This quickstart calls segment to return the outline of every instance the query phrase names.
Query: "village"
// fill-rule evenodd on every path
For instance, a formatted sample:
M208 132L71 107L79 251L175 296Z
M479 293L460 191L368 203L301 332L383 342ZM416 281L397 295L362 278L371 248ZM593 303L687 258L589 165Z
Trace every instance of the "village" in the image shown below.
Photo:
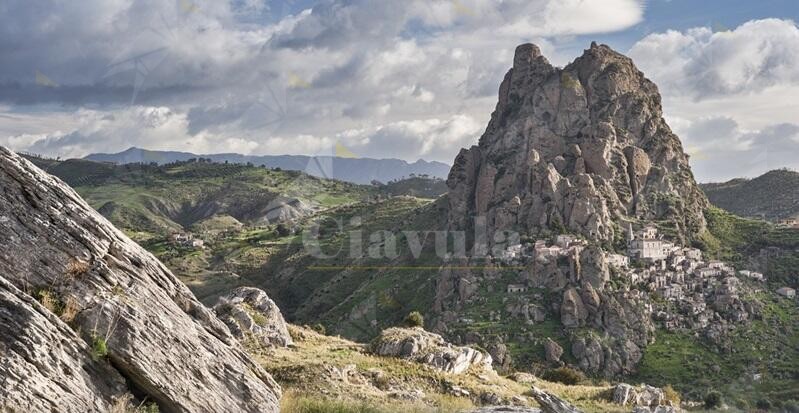
M628 224L625 254L605 253L605 259L614 278L621 280L620 286L628 295L635 296L648 293L653 299L648 310L654 315L654 319L668 330L687 328L694 330L707 328L714 321L744 322L755 312L740 296L743 292L741 280L750 280L755 292L765 287L766 277L760 272L749 270L738 270L728 263L715 260L705 260L700 249L677 245L660 235L656 227L648 225L636 232ZM506 263L522 261L526 258L542 260L568 256L575 256L588 245L586 241L571 235L557 235L551 245L545 240L535 241L529 249L517 244L504 250L501 259ZM776 292L781 296L792 299L796 298L796 291L789 287L781 287ZM511 284L506 287L509 294L527 291L527 284Z

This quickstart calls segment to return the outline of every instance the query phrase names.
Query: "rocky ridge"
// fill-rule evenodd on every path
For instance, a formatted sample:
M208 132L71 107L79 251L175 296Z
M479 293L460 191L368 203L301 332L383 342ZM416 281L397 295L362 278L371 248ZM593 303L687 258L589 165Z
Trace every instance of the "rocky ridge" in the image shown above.
M487 354L469 347L455 346L446 342L442 336L428 332L421 328L397 328L385 329L372 343L372 349L375 355L404 358L428 365L444 372L455 374L463 373L473 367L484 370L492 370L492 357Z
M5 303L0 321L13 334L0 341L3 358L10 367L0 367L0 378L11 385L2 386L4 408L15 410L57 405L60 411L106 410L124 392L156 403L165 412L206 412L232 409L245 412L277 412L281 391L276 382L241 349L227 327L158 261L91 208L68 186L7 149L0 147L0 275L0 296ZM66 383L70 390L47 391L57 383ZM35 403L28 398L31 393L41 395ZM36 304L34 296L40 299L43 305Z

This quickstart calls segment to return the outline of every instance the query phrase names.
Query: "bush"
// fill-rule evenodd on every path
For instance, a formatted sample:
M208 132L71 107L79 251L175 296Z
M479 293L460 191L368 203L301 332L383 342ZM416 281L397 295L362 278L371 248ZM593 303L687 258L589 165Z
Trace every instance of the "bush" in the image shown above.
M94 336L93 340L92 351L92 358L96 360L104 358L108 355L108 349L106 339L102 337L98 336Z
M557 382L568 385L575 385L583 381L586 377L581 371L568 367L560 367L556 369L549 370L542 376L546 381Z
M312 329L313 330L319 334L324 335L326 335L326 329L324 325L320 323L318 323L311 327Z
M408 327L424 327L424 319L421 313L417 311L413 311L408 314L404 320L404 325Z
M276 230L277 234L281 237L283 237L287 236L291 234L291 230L285 223L281 223L276 226Z
M664 397L667 401L671 403L671 405L675 407L679 407L681 402L681 397L680 393L675 390L671 385L666 385L663 389Z
M772 405L772 403L767 399L760 399L756 401L756 407L761 410L765 410L767 411L771 409Z
M65 272L66 275L72 278L76 278L87 273L90 269L90 265L86 262L80 260L76 258L71 261L67 265Z
M704 405L706 409L714 409L720 407L722 403L722 398L721 394L717 391L710 391L705 395L704 400Z
M793 400L784 401L781 411L785 413L799 413L799 401Z

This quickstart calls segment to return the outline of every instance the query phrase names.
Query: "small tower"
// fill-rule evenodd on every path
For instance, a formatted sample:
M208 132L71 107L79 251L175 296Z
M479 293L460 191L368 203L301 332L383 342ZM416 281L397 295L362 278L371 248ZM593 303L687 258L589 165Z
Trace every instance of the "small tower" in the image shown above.
M628 223L627 236L627 240L628 244L634 240L635 238L634 232L633 230L632 223Z

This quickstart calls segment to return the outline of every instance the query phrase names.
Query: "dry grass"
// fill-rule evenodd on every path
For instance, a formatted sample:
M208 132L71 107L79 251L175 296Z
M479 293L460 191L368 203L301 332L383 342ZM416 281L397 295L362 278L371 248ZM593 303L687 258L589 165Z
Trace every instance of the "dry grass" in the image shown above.
M38 296L38 300L42 305L44 307L53 314L60 315L63 309L63 305L56 295L50 290L40 290L37 295Z
M77 258L73 258L67 265L65 271L65 275L71 278L77 278L85 274L89 271L91 267L88 263Z
M70 296L65 300L62 311L60 316L61 320L68 324L72 322L80 311L81 310L78 301L74 297Z
M289 330L296 344L291 348L269 348L251 349L261 363L283 387L285 392L281 411L292 413L321 412L360 412L377 413L403 411L411 412L453 412L468 411L480 402L480 395L494 393L507 402L531 406L536 405L529 393L531 383L520 383L492 372L471 371L458 375L447 374L421 364L396 358L373 356L367 352L366 346L340 338L321 335L309 329L290 325ZM534 379L536 386L568 400L587 412L626 412L629 410L608 402L609 386L570 386ZM425 397L414 401L400 400L392 396L398 392L410 392L416 390L423 392ZM472 397L457 397L447 393L453 385L467 390Z

